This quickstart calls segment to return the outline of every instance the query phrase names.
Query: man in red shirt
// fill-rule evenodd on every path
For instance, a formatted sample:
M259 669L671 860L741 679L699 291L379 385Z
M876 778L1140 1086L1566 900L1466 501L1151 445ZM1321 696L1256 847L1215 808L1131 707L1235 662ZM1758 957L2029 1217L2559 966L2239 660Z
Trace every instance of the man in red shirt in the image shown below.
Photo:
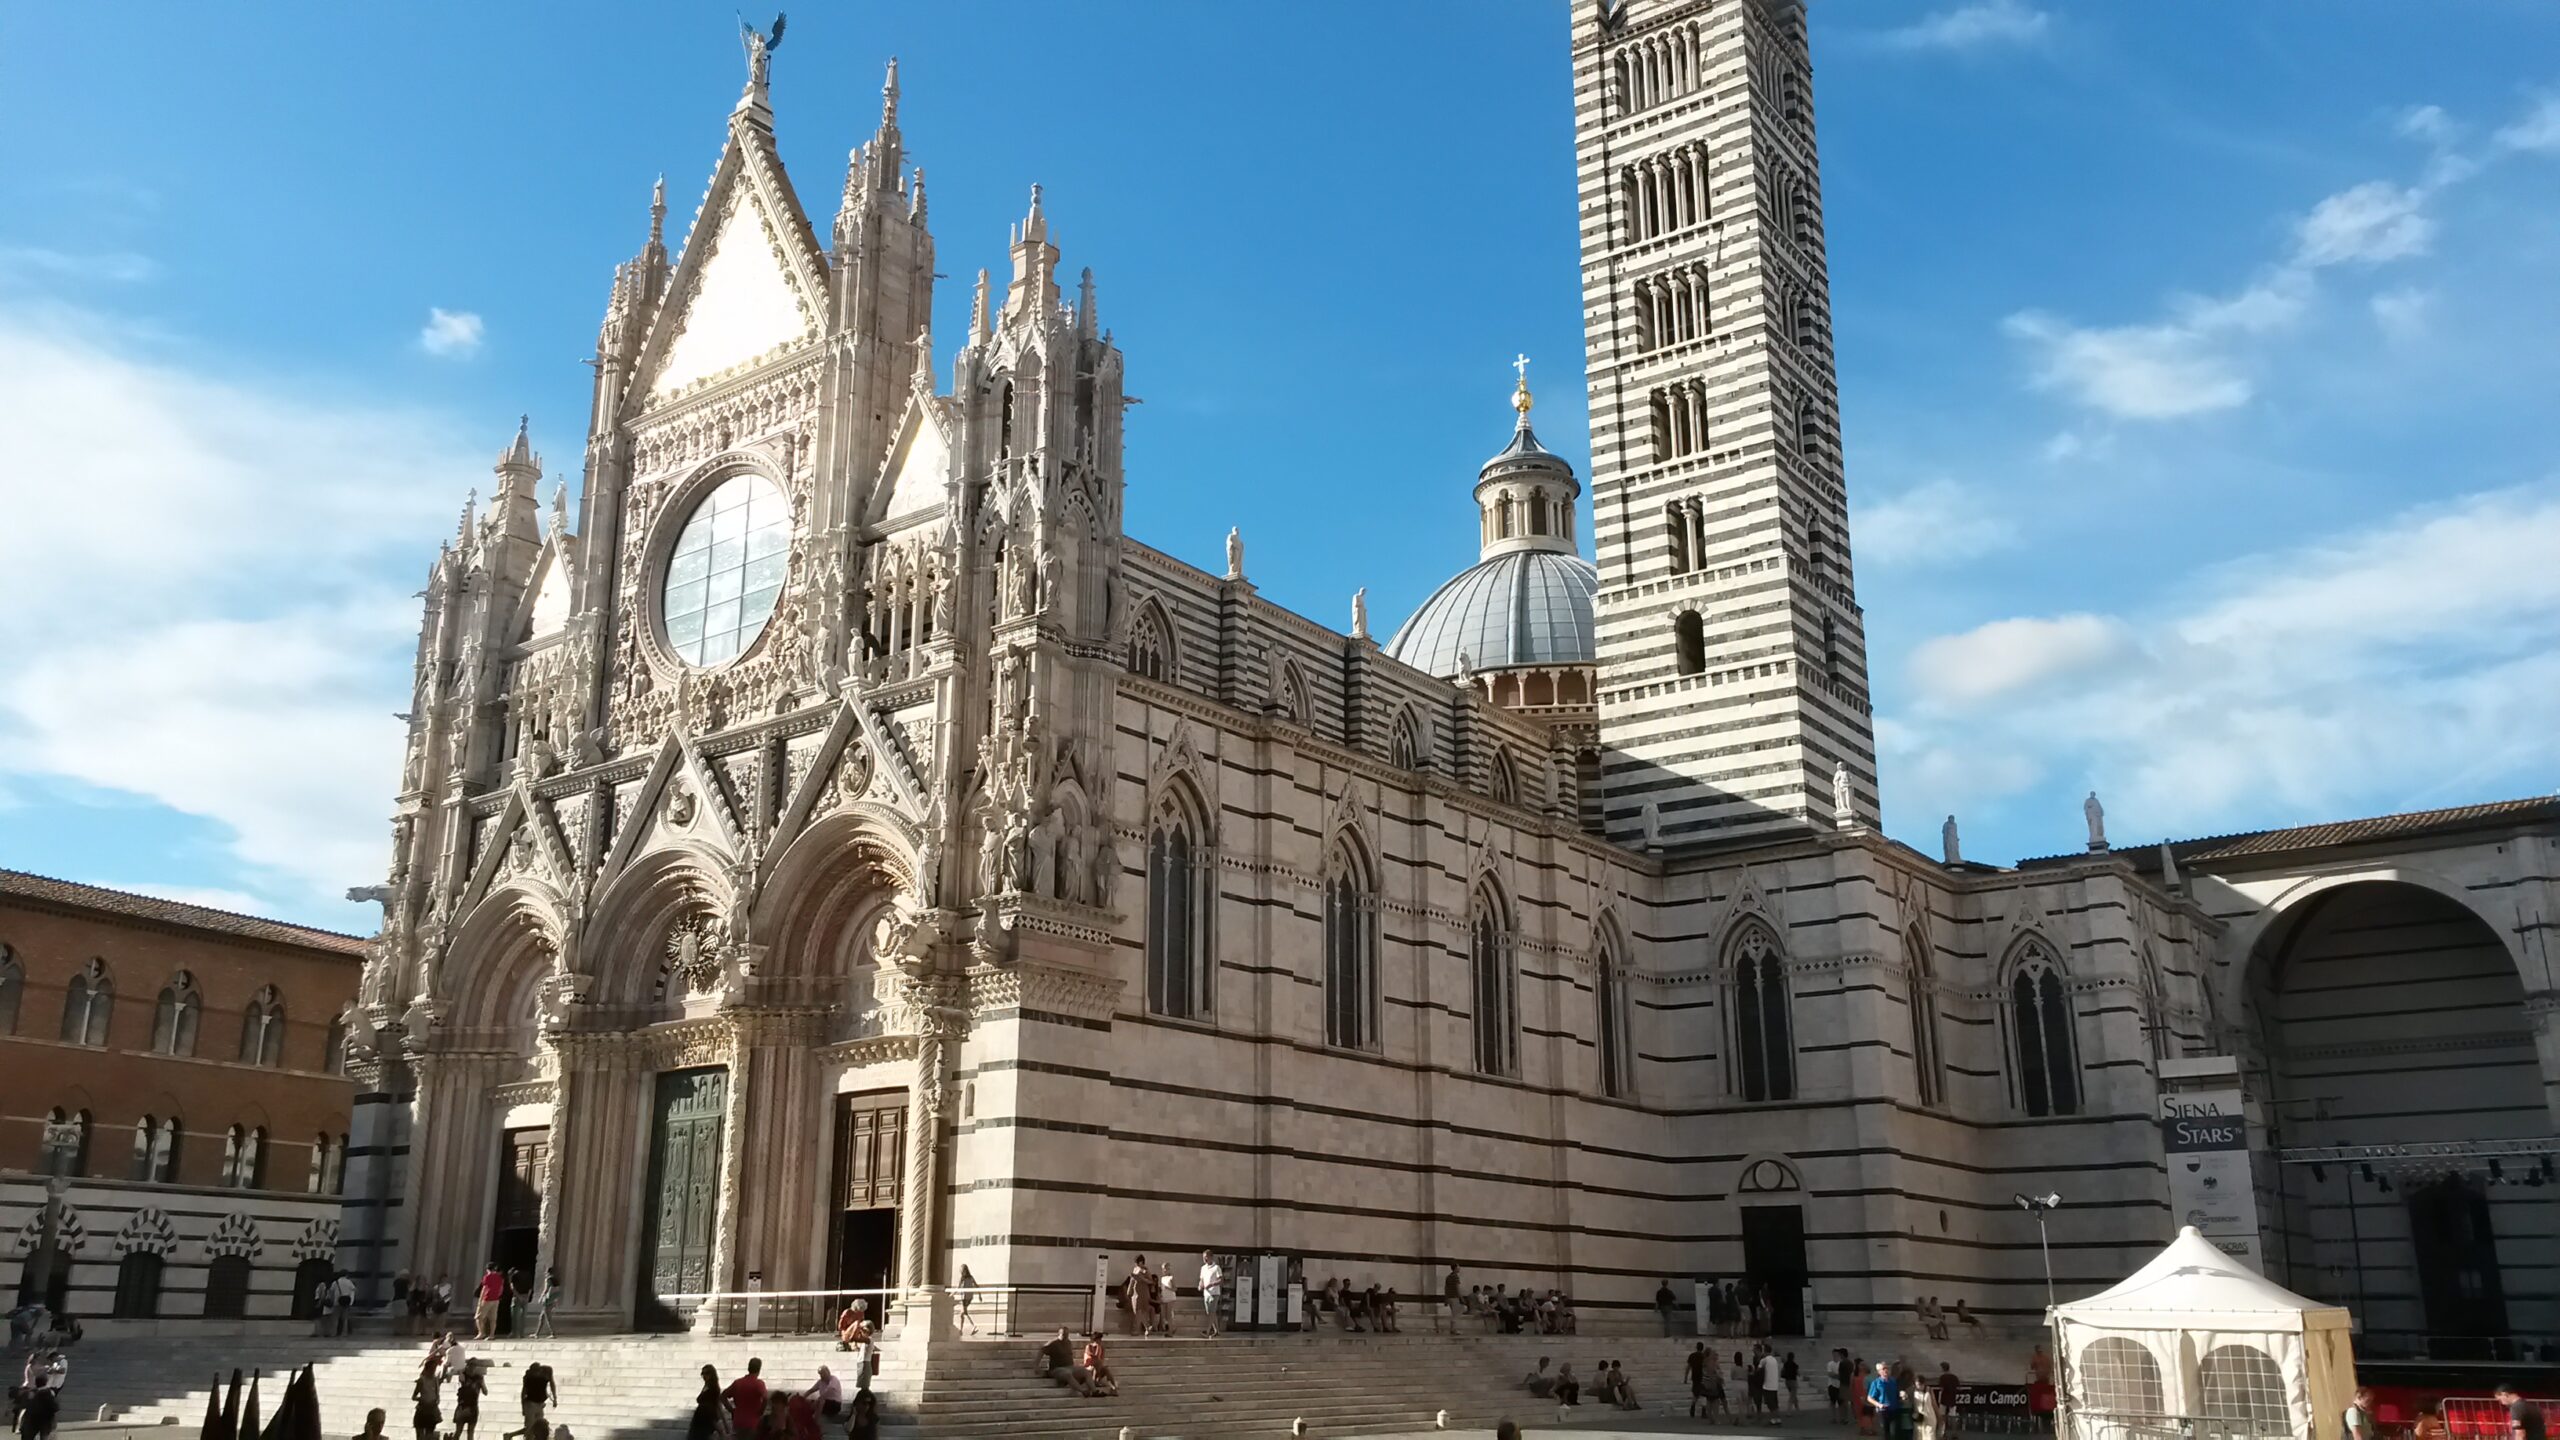
M756 1440L767 1402L767 1386L761 1378L761 1358L750 1358L744 1375L733 1381L723 1393L729 1404L732 1430L738 1440Z
M506 1281L493 1260L488 1266L478 1286L474 1314L475 1337L484 1340L496 1338L500 1303L506 1291Z

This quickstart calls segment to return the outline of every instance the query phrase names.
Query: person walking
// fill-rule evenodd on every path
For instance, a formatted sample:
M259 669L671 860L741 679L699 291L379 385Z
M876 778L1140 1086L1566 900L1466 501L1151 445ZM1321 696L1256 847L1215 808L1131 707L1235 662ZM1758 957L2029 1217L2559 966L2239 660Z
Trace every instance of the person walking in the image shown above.
M1219 1266L1219 1258L1201 1249L1201 1320L1206 1323L1200 1333L1215 1341L1219 1336L1219 1291L1226 1289L1226 1268Z
M1124 1295L1133 1334L1142 1336L1152 1332L1157 1301L1157 1283L1144 1255L1134 1257L1131 1269L1124 1283Z
M422 1373L413 1389L413 1433L417 1440L436 1440L442 1421L439 1382L433 1373Z
M500 1440L514 1440L520 1436L528 1440L542 1440L547 1432L545 1416L546 1407L559 1401L553 1369L548 1364L537 1361L526 1365L521 1381L520 1398L523 1427L516 1431L505 1432Z
M453 1418L457 1440L475 1440L481 1396L486 1393L485 1362L465 1366L457 1385Z
M330 1334L334 1303L334 1277L325 1274L314 1283L309 1297L313 1323L312 1338L320 1338Z
M1783 1423L1784 1415L1779 1403L1786 1379L1786 1365L1774 1349L1765 1349L1759 1360L1762 1387L1774 1422Z
M556 1266L547 1269L543 1285L534 1302L535 1315L528 1329L530 1335L556 1338L556 1312L562 1297L559 1273Z
M1662 1337L1668 1338L1673 1334L1674 1317L1677 1307L1677 1297L1666 1276L1659 1284L1654 1296L1654 1302L1660 1321Z
M1865 1408L1875 1416L1879 1440L1903 1440L1906 1418L1908 1413L1906 1399L1895 1377L1890 1362L1881 1360L1875 1363L1873 1373L1866 1383L1864 1397Z
M500 1304L506 1292L506 1280L493 1259L487 1266L478 1284L474 1309L474 1339L485 1341L496 1338Z
M963 1264L955 1288L958 1332L963 1334L974 1333L976 1328L971 1313L976 1296L978 1283L968 1265Z
M1933 1381L1934 1397L1938 1413L1936 1434L1940 1440L1953 1440L1963 1432L1960 1412L1961 1382L1948 1362L1942 1361L1940 1371ZM2351 1438L2351 1440L2374 1440L2369 1436Z
M1455 1262L1451 1262L1444 1277L1443 1284L1444 1311L1447 1317L1450 1331L1455 1332L1459 1316L1464 1308L1462 1304L1464 1293L1460 1272Z
M1156 1322L1156 1333L1167 1337L1171 1335L1178 1302L1178 1288L1169 1268L1157 1277L1157 1288L1155 1318Z
M336 1273L332 1288L332 1295L336 1335L342 1337L350 1335L352 1330L352 1313L356 1296L356 1287L350 1273L340 1268Z
M723 1394L715 1368L705 1363L699 1371L702 1382L686 1432L686 1440L715 1440L724 1427Z

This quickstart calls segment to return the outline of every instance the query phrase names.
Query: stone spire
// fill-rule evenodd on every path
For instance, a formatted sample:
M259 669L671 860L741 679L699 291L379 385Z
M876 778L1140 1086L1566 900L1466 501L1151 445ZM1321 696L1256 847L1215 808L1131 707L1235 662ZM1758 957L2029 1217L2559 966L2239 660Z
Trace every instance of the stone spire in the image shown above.
M1099 332L1093 271L1090 267L1083 267L1080 278L1078 305L1078 334L1089 339Z
M1026 311L1035 317L1054 314L1058 299L1056 280L1058 249L1049 242L1049 230L1043 207L1042 186L1033 183L1027 215L1021 225L1014 228L1012 239L1012 278L1004 305L1008 315Z

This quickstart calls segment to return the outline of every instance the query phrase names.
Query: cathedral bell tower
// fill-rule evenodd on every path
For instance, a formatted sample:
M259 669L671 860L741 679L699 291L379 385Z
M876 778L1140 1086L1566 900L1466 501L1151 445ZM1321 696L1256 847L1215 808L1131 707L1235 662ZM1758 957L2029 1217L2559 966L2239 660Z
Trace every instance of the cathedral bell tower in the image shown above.
M1878 808L1866 657L1850 562L1804 12L1802 0L1573 0L1572 43L1598 571L1597 637L1604 832L1623 843L1685 844L1744 840L1833 826L1834 772L1846 770L1853 822L1873 825Z

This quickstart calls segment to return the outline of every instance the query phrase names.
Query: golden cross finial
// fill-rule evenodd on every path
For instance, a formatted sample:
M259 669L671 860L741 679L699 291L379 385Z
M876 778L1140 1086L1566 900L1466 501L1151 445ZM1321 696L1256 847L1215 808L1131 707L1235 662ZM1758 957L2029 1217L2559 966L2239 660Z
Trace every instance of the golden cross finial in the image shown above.
M1523 353L1516 355L1513 363L1518 379L1513 404L1524 420L1532 405L1531 393L1526 382L1526 368L1530 359Z

